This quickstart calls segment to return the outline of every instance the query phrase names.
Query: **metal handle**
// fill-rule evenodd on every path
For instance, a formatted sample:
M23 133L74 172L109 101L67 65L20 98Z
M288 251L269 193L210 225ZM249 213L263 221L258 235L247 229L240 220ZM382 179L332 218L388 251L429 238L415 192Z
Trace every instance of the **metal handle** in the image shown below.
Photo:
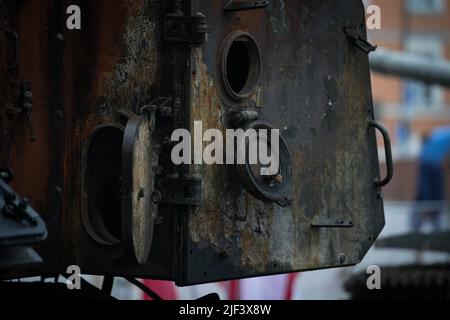
M373 120L369 120L368 122L369 128L373 128L378 129L381 133L383 137L384 142L386 159L387 173L386 177L383 180L379 181L375 181L375 186L378 187L383 187L387 185L392 180L394 172L393 165L392 151L391 146L391 142L388 131L380 124Z

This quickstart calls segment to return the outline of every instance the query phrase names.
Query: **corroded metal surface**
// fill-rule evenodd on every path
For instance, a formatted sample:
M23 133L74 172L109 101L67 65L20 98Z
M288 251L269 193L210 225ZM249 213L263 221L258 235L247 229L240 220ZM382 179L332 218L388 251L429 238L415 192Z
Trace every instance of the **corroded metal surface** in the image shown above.
M101 1L30 0L26 1L2 1L1 14L19 35L20 56L18 69L7 73L2 72L1 105L2 119L1 162L15 172L14 186L29 197L32 204L43 213L49 227L49 240L40 250L45 261L41 269L32 272L49 274L64 272L68 265L77 264L86 272L97 274L148 274L164 278L171 277L171 254L170 245L157 256L154 263L139 269L122 264L116 260L124 255L122 245L105 245L90 235L89 228L85 222L88 209L84 170L87 158L86 150L91 136L99 127L112 126L123 130L126 123L118 114L119 109L126 110L132 114L153 98L163 77L161 55L161 23L165 10L164 1ZM15 91L8 82L10 77L14 80L25 79L32 83L34 96L33 124L37 137L36 143L29 142L25 120L7 115L7 103L14 104ZM66 28L66 8L72 4L78 4L82 11L82 31L71 31ZM1 56L8 56L0 64L3 72L11 55L11 44L1 34ZM161 241L170 244L170 233L166 229Z
M259 112L262 118L281 130L282 136L287 140L293 159L294 187L292 208L284 208L254 200L236 179L232 168L202 166L193 170L203 176L205 183L204 205L188 214L188 258L186 282L201 282L220 278L224 274L247 276L313 269L355 264L361 260L384 225L383 204L373 183L379 176L374 132L367 129L367 120L372 118L372 105L367 55L350 44L342 29L348 24L364 25L364 10L360 1L292 1L274 0L267 9L229 13L222 12L226 1L207 2L193 0L193 9L215 19L209 19L213 31L204 46L193 51L192 58L192 121L202 120L206 128L224 128L220 119L229 109L241 106ZM229 35L237 31L251 34L260 48L262 60L262 77L258 88L251 99L240 103L232 100L226 93L219 69L222 49ZM311 229L312 222L319 217L352 221L355 227L340 229Z
M352 45L343 29L350 24L364 30L364 12L361 1L271 1L268 7L245 11L223 11L228 0L213 1L111 0L29 0L23 1L3 0L0 9L1 16L19 36L20 55L17 69L9 69L14 54L11 40L6 33L0 34L0 164L15 172L14 189L30 198L31 204L44 215L49 231L49 241L37 249L45 261L41 269L30 273L53 274L65 271L68 265L78 264L84 273L133 276L176 280L179 285L355 264L361 260L384 226L383 205L380 190L373 184L379 177L375 132L366 122L373 118L368 55ZM184 177L189 173L203 178L203 201L200 207L164 203L159 205L149 262L140 266L124 260L124 244L116 237L105 236L95 228L104 228L90 212L99 206L95 192L110 184L102 180L105 176L118 184L116 153L121 147L120 135L129 119L157 97L171 97L173 113L171 117L156 116L156 130L151 134L160 152L158 177ZM166 141L174 129L193 127L193 121L202 120L204 128L225 128L221 120L229 110L257 111L262 119L280 130L289 147L293 165L292 206L285 208L256 200L246 191L232 166L174 166L170 160L170 145ZM254 39L259 49L261 77L255 89L241 97L233 96L223 83L223 51L234 36L247 34ZM163 41L164 17L180 10L189 16L199 12L205 15L211 31L203 45L196 47ZM17 87L22 79L31 82L34 98L32 124L38 141L31 142L25 117L10 111L17 97ZM65 27L66 7L76 3L82 8L82 31L70 31ZM314 222L345 219L350 228L312 228ZM113 222L109 229L117 229L117 208L106 202L102 215ZM111 137L102 144L94 139L99 132Z

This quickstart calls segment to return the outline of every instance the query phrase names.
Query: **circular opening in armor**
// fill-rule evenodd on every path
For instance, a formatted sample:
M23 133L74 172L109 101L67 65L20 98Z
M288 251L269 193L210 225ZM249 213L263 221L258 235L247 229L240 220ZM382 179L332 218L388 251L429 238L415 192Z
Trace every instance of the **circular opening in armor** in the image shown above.
M246 157L244 165L237 165L238 172L244 185L248 192L256 198L266 202L275 202L282 206L287 206L290 202L290 196L292 188L292 164L288 146L282 137L278 135L274 136L275 132L270 125L260 121L249 124L243 131L253 130L255 132L246 141ZM260 153L262 146L266 146L261 155ZM263 155L265 159L259 158Z
M86 155L85 178L85 186L87 197L87 220L85 225L92 236L101 243L110 244L116 244L120 242L122 236L121 227L121 198L120 194L121 186L121 178L122 146L124 133L119 128L113 127L104 127L97 130L91 138Z
M259 49L254 39L248 34L240 33L231 37L226 45L222 61L222 72L226 88L229 94L236 99L243 99L251 95L257 87L259 81L261 69L261 62Z

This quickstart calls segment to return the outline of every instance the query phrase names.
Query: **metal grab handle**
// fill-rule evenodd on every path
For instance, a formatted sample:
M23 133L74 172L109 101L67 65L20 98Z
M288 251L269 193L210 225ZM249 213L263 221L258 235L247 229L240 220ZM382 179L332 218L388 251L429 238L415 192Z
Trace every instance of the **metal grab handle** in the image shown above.
M385 149L386 161L387 171L387 175L384 180L379 181L375 181L375 186L378 187L383 187L387 185L392 179L394 174L393 161L392 155L391 142L388 131L382 125L377 122L373 120L369 120L368 122L369 128L373 128L378 129L381 133L383 137Z

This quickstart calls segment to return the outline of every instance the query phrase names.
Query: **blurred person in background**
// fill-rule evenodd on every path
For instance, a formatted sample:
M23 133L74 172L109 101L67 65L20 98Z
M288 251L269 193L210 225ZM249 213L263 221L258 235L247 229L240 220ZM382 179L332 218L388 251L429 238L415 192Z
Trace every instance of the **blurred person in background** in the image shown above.
M444 162L450 152L450 126L436 129L424 137L423 145L419 160L418 182L416 199L417 203L413 211L411 223L413 231L420 232L424 222L428 220L431 222L434 232L441 230L441 218L445 201L444 168Z

